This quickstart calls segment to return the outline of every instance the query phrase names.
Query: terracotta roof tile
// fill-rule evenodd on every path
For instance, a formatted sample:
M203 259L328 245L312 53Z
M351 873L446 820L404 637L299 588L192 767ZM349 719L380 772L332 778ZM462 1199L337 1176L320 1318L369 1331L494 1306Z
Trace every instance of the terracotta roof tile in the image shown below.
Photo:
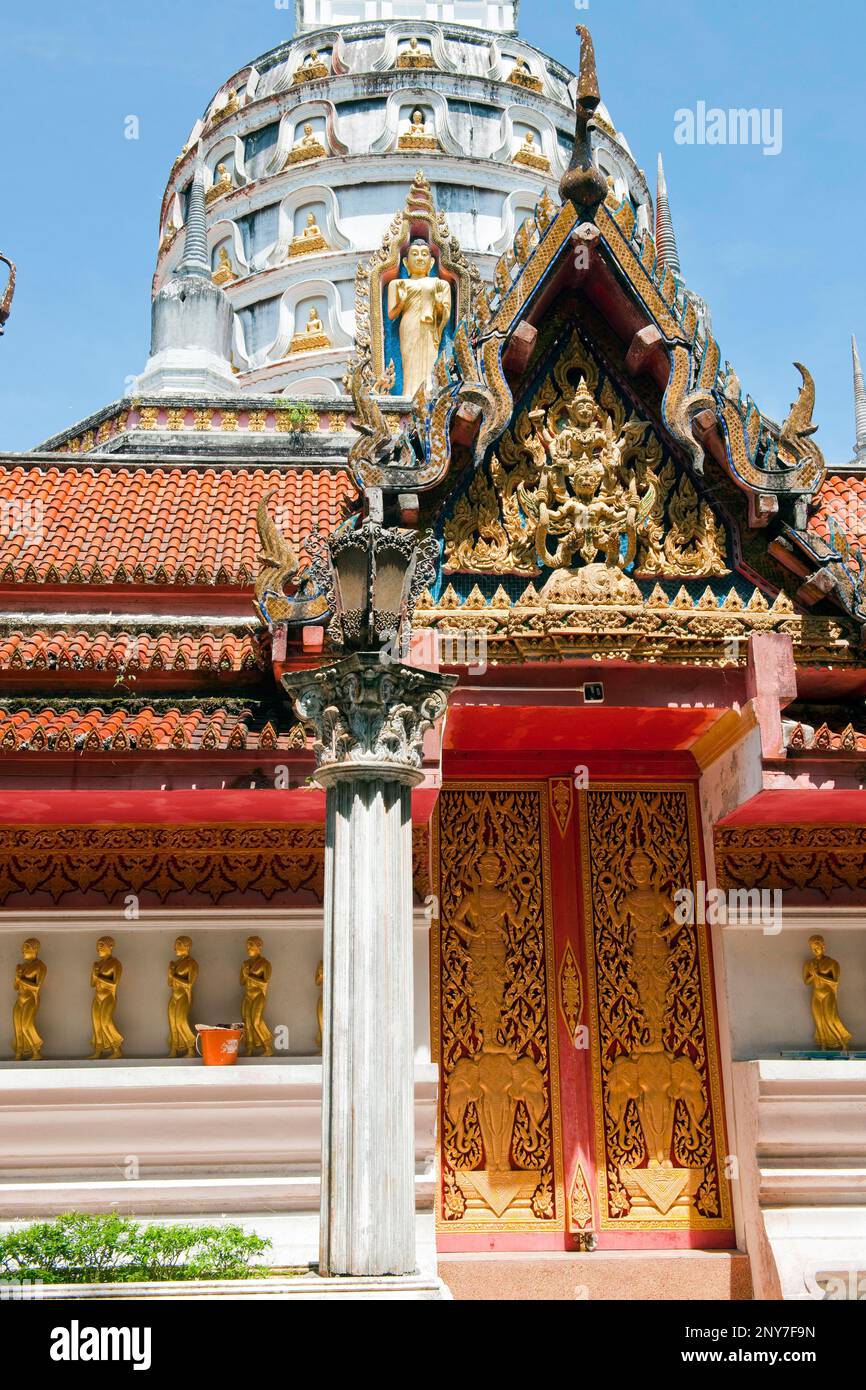
M262 494L275 494L270 510L281 531L297 546L309 530L314 516L321 530L330 530L342 519L344 502L356 493L349 473L324 469L148 469L128 467L27 468L0 466L0 582L126 583L137 582L251 585L259 549L255 515Z
M866 478L851 475L847 476L828 474L820 496L822 503L810 522L810 527L827 542L831 542L831 518L840 522L845 534L850 542L859 545L866 553Z
M262 670L267 665L268 655L263 640L252 633L139 633L96 631L48 631L40 629L0 633L0 671L61 669L104 671L216 670L229 671Z
M20 708L8 701L0 707L0 756L24 752L45 752L143 750L185 752L212 749L248 749L273 752L305 749L306 739L302 726L288 722L285 716L244 702L187 702L183 706L150 704L137 708L122 704L94 706Z

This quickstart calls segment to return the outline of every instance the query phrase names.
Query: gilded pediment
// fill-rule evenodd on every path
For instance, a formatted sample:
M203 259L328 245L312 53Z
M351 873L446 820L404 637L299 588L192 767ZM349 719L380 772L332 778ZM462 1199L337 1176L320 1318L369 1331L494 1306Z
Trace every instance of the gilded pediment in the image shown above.
M539 577L546 575L548 596L629 598L638 578L719 578L730 573L727 533L720 519L665 448L650 421L639 418L574 332L557 361L534 389L489 458L456 501L444 525L445 563L447 571Z

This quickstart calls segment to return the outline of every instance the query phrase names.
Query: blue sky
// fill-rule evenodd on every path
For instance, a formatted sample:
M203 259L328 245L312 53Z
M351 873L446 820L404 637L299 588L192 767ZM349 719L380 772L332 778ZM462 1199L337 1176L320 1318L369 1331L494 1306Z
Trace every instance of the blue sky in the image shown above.
M796 391L795 358L809 365L816 378L818 438L831 464L850 459L854 435L849 335L856 330L866 357L866 288L863 259L866 200L862 144L866 121L866 6L858 0L593 0L578 12L573 0L523 0L522 36L576 67L575 22L588 22L595 38L603 96L653 185L656 153L663 151L684 276L709 301L720 346L763 411L781 419ZM0 191L0 246L19 263L19 286L12 318L0 346L0 449L25 449L123 393L125 378L144 366L149 340L149 302L160 202L170 167L197 116L227 75L291 35L293 15L270 0L151 0L141 5L108 0L44 0L37 6L6 0L2 35L4 78L0 88L4 167ZM754 146L677 145L674 114L701 101L709 107L757 107L782 110L783 149L773 158ZM140 120L140 140L124 139L124 119L132 113Z

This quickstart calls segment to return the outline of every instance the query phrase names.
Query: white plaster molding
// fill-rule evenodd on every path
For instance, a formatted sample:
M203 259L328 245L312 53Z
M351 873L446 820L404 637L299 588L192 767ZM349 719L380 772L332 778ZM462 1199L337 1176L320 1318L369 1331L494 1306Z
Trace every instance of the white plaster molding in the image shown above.
M268 269L280 266L293 259L289 257L290 248L296 234L295 220L298 210L307 207L312 209L324 207L324 215L318 224L331 252L352 250L352 242L341 228L338 199L333 188L324 184L309 184L295 189L284 197L279 206L279 229L277 241L265 259L264 268ZM320 256L330 254L321 250L295 263L306 273L311 263L317 266Z
M251 267L246 257L241 232L235 221L228 218L222 218L209 226L207 232L209 253L213 258L213 253L217 247L228 239L231 243L233 261L242 274L251 274Z
M503 205L502 218L502 231L500 236L489 245L489 252L498 256L512 248L516 235L526 218L533 215L539 201L539 193L537 189L516 189L508 194Z
M816 1279L821 1274L836 1275L847 1269L866 1283L866 1061L758 1061L734 1064L734 1094L740 1144L738 1155L746 1216L746 1234L756 1298L810 1299L825 1296Z

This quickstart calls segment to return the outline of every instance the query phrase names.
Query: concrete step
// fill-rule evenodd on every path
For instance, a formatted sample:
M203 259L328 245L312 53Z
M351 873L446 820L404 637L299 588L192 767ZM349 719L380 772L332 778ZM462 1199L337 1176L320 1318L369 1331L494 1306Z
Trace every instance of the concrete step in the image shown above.
M595 1251L590 1254L554 1253L479 1253L463 1254L439 1253L438 1272L456 1300L555 1300L559 1301L604 1300L699 1300L730 1301L751 1300L752 1294L749 1259L743 1252L657 1251Z

